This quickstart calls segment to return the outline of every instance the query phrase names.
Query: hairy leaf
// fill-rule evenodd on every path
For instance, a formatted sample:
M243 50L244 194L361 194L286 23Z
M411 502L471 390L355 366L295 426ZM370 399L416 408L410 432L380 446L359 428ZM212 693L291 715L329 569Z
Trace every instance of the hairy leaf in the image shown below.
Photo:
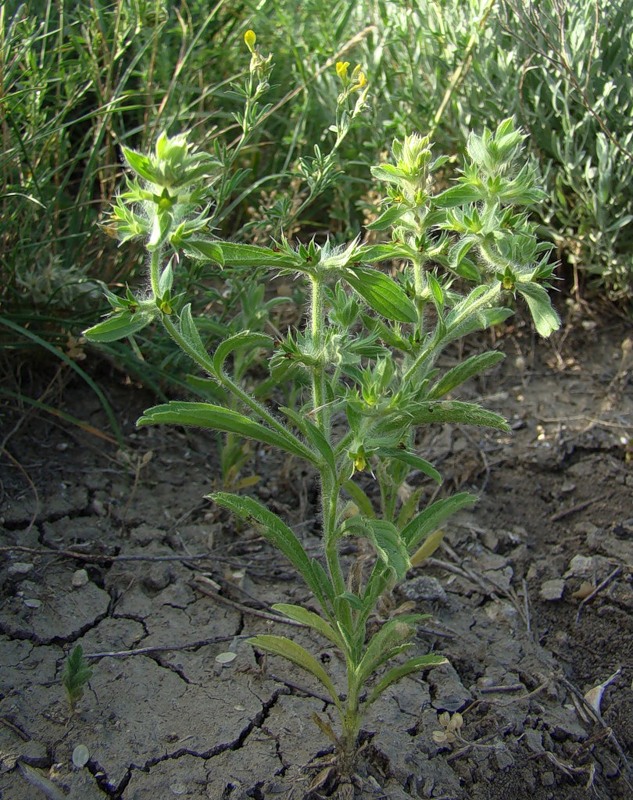
M270 429L233 410L209 403L199 402L171 401L172 402L148 408L136 423L140 426L154 424L173 424L198 427L233 433L278 447L287 452L305 459L316 464L315 454L299 440L291 434Z
M418 315L415 307L402 288L391 278L375 269L360 267L347 268L343 273L343 277L352 287L368 304L377 313L390 320L413 323L417 321Z
M343 713L343 709L332 681L319 662L301 646L286 637L274 635L258 635L247 640L254 646L283 657L312 674L325 688L340 712Z

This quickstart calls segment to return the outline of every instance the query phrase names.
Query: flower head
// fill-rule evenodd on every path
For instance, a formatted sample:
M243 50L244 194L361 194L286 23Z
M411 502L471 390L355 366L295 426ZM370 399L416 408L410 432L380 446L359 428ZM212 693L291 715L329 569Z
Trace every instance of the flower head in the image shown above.
M347 62L340 61L336 63L336 71L337 75L342 81L346 81L348 73L348 69L351 63Z

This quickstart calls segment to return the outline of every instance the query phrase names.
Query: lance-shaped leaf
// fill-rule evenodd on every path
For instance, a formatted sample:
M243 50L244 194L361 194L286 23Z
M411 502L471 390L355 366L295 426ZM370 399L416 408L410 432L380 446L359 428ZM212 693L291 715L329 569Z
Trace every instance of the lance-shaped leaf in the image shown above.
M258 635L247 640L254 646L283 657L312 674L325 688L340 712L343 713L343 709L334 685L332 681L319 662L301 646L286 637L273 635Z
M154 320L155 314L152 310L137 310L134 314L129 311L124 311L114 315L84 331L83 335L91 341L104 343L111 342L124 338L140 331Z
M261 247L255 244L242 244L238 242L228 242L220 241L208 243L197 241L187 243L191 246L192 244L199 250L221 266L234 267L273 267L277 268L288 267L302 271L307 272L306 266L299 255L285 250L279 252L269 247ZM213 247L208 247L209 243Z
M278 447L287 452L305 459L314 464L318 463L316 455L298 439L290 433L271 429L251 420L238 412L214 404L199 402L172 401L166 404L158 405L147 409L137 422L139 426L154 424L173 424L211 429L236 434Z
M364 683L379 666L387 661L403 649L402 645L409 646L411 637L414 632L416 623L429 617L427 615L414 614L399 616L386 622L370 640L362 659L356 669L357 678L360 684Z
M183 337L191 348L195 352L206 360L208 356L207 352L191 312L191 303L185 305L180 314L180 332Z
M424 401L410 404L406 407L414 424L421 425L435 422L444 423L457 423L490 427L505 431L511 430L506 421L502 416L482 408L477 404L458 401Z
M342 535L364 536L371 541L379 558L400 581L411 566L407 547L396 527L390 521L373 518L367 518L360 515L356 515L343 522L340 529Z
M417 251L408 245L400 242L391 242L373 245L364 245L358 248L357 255L360 261L366 264L370 264L382 261L390 261L399 258L409 258L416 257Z
M251 349L272 347L273 341L272 337L262 333L246 330L238 333L230 337L219 344L216 349L213 358L213 364L217 374L221 374L224 366L224 362L231 352L239 348L246 347Z
M441 526L444 521L453 514L466 507L473 505L477 500L476 496L466 492L462 492L448 498L435 501L414 518L401 532L401 537L409 551L418 547L423 540Z
M505 358L503 353L496 351L493 351L475 355L468 358L445 373L442 377L430 390L428 396L429 400L440 398L460 385L470 378L493 366Z
M529 308L537 330L541 336L547 337L560 327L560 319L557 313L552 307L551 300L546 290L539 284L532 282L520 282L516 284L516 290L523 296L527 303Z
M229 493L219 492L208 496L215 502L256 527L263 537L284 554L301 575L324 609L330 607L334 597L334 591L329 580L322 569L317 568L318 563L310 558L294 533L279 517L254 498L244 497Z
M183 241L181 245L183 250L188 257L199 259L206 259L222 267L224 266L224 256L218 242L202 239L196 239L190 238Z
M128 148L123 146L121 149L124 157L128 164L138 175L151 183L157 184L159 176L152 162L151 158Z
M449 208L477 201L482 199L482 191L476 187L467 183L463 183L450 188L432 198L432 202L437 206L441 208Z
M409 213L410 209L406 204L397 204L389 207L376 219L365 227L369 230L385 230L398 222L405 214Z
M350 496L358 508L361 514L368 518L374 518L376 515L371 500L364 490L350 479L344 482L342 487Z
M365 708L376 701L380 696L390 685L415 672L447 663L447 659L442 656L434 654L430 654L425 656L421 656L410 659L404 663L390 669L375 686L365 702Z
M342 274L344 278L352 287L368 304L375 311L387 319L396 321L414 323L418 320L417 310L402 288L391 278L385 274L374 269L356 266L345 270Z
M418 470L440 484L442 483L442 478L440 473L426 460L409 451L398 448L379 448L373 452L381 458L392 458L400 461Z
M343 651L345 650L345 642L340 633L335 630L333 626L319 615L302 607L292 604L285 604L281 603L272 605L272 609L295 621L300 622L316 631L338 647Z

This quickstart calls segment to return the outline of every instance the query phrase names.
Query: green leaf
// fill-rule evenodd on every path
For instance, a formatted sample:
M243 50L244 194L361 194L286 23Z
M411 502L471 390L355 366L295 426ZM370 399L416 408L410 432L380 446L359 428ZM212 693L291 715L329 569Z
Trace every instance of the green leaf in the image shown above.
M157 183L157 175L150 158L142 154L132 150L126 147L122 147L122 151L124 158L133 171L137 173L141 177L153 184Z
M482 408L479 404L457 401L423 401L411 404L406 407L413 424L419 425L437 422L442 423L457 423L490 427L509 432L510 429L505 419L500 415Z
M441 655L430 654L429 655L416 657L410 659L404 663L390 669L375 686L365 702L365 708L376 701L386 689L392 684L397 682L411 673L447 663L447 659Z
M114 315L88 329L83 332L84 336L91 341L104 343L111 342L124 338L140 331L153 321L155 315L153 311L149 310L139 310L134 313L127 311Z
M482 199L481 191L476 187L469 184L459 184L448 189L432 198L434 205L444 208L449 208L477 201Z
M407 549L399 532L393 524L386 520L368 519L367 524L372 542L380 558L395 574L397 580L402 580L411 566Z
M467 315L462 321L457 324L451 319L452 311L446 319L446 325L449 326L443 340L443 344L462 338L473 332L481 330L487 330L495 326L500 324L514 313L511 309L504 307L488 307Z
M290 619L300 622L316 631L338 647L343 651L345 650L345 643L342 637L330 624L319 615L302 607L292 604L277 603L271 607L276 611Z
M404 291L394 280L378 270L357 266L343 271L343 277L352 287L368 304L375 311L387 319L412 323L417 321L418 317L416 308Z
M147 251L153 252L158 249L163 245L167 238L172 226L173 220L172 214L166 211L160 211L155 214L149 239L146 244Z
M400 581L411 566L406 545L396 527L390 521L373 518L367 518L360 515L356 515L344 521L340 528L341 535L364 536L372 542L379 558Z
M254 498L240 496L229 493L217 492L208 496L215 502L256 527L263 537L284 554L301 575L324 609L328 608L329 602L335 594L330 584L324 582L324 575L315 568L315 562L309 558L305 550L292 530L275 514Z
M218 243L213 241L197 239L187 239L182 244L182 248L186 255L193 258L202 259L207 259L223 268L224 265L224 258L222 250Z
M371 500L361 487L359 486L350 479L344 482L342 487L350 496L359 509L362 515L368 518L375 518L375 512Z
M429 272L427 275L427 282L435 302L437 308L440 310L444 307L444 301L445 301L443 288L437 279Z
M492 351L472 356L448 371L429 391L428 396L429 400L440 398L455 388L459 386L471 377L485 370L490 368L505 358L504 354L498 351Z
M442 478L440 473L426 460L409 451L398 448L378 448L375 452L380 458L391 458L396 459L418 470L440 484L442 483Z
M261 246L223 241L213 243L221 250L223 261L226 266L241 267L252 267L291 268L306 271L306 265L298 254L294 253L290 254L286 251L278 252L270 248Z
M477 244L477 237L470 235L462 238L450 249L448 256L452 268L457 270L459 268L471 249Z
M399 652L403 644L410 645L409 641L415 630L415 624L429 616L420 614L398 616L386 622L370 640L362 659L356 668L357 678L360 684L364 683L379 666L395 655L394 648Z
M225 389L217 383L215 379L211 378L204 378L195 375L187 374L185 380L187 386L191 388L193 393L207 401L224 404L228 403L228 395Z
M356 611L364 611L364 606L360 597L352 592L346 591L335 597L334 606L337 619L344 619L346 614L350 608Z
M325 687L337 708L343 714L343 709L334 685L332 681L319 662L301 646L286 637L273 635L257 635L247 640L251 645L283 657L312 674Z
M557 313L552 306L550 297L545 289L539 284L532 282L521 282L516 284L516 290L523 296L527 303L536 328L539 334L544 337L548 337L553 332L557 330L560 326L560 319Z
M364 245L358 248L357 253L359 260L366 264L370 264L382 261L390 261L399 258L410 258L416 254L415 250L407 245L402 243L393 242L373 245Z
M334 589L330 578L323 566L317 559L311 558L312 574L312 578L314 582L314 587L313 592L320 601L323 609L326 611L334 605L335 599Z
M229 354L238 348L247 347L251 349L272 347L273 343L273 338L263 333L246 330L238 333L230 337L219 344L216 349L213 358L213 364L217 374L220 375L223 371L224 363Z
M190 302L182 310L180 314L180 331L182 336L186 340L190 347L206 360L208 356L207 352L192 315Z
M171 291L173 284L173 271L171 259L163 270L159 278L158 292L160 297L164 297L165 294Z
M476 496L466 492L462 492L447 498L438 500L426 508L411 521L401 532L401 537L409 552L417 549L423 540L441 526L444 521L458 511L474 504L477 500Z
M316 465L318 462L315 454L298 439L291 434L273 430L253 421L233 410L209 403L199 402L171 401L172 402L148 408L137 422L138 426L154 424L172 424L212 429L236 434L278 447L285 451L302 458Z
M391 183L398 184L404 179L406 180L408 176L406 172L397 166L386 163L370 167L371 173L376 179Z
M409 207L403 204L397 204L389 207L375 220L366 226L367 230L384 230L394 225L406 214L410 211ZM366 257L362 260L367 261Z

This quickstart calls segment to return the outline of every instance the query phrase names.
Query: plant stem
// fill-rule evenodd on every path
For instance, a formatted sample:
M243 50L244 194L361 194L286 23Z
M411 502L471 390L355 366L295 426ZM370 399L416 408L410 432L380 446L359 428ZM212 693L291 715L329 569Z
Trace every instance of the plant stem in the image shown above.
M158 248L152 251L150 261L150 284L152 293L155 299L159 298L159 281L160 275L161 253L162 248Z
M320 278L316 276L311 276L311 330L314 354L317 362L312 371L312 389L313 411L315 423L329 442L330 434L329 415L326 408L327 404L325 373L325 366L323 362L324 293L324 287Z

